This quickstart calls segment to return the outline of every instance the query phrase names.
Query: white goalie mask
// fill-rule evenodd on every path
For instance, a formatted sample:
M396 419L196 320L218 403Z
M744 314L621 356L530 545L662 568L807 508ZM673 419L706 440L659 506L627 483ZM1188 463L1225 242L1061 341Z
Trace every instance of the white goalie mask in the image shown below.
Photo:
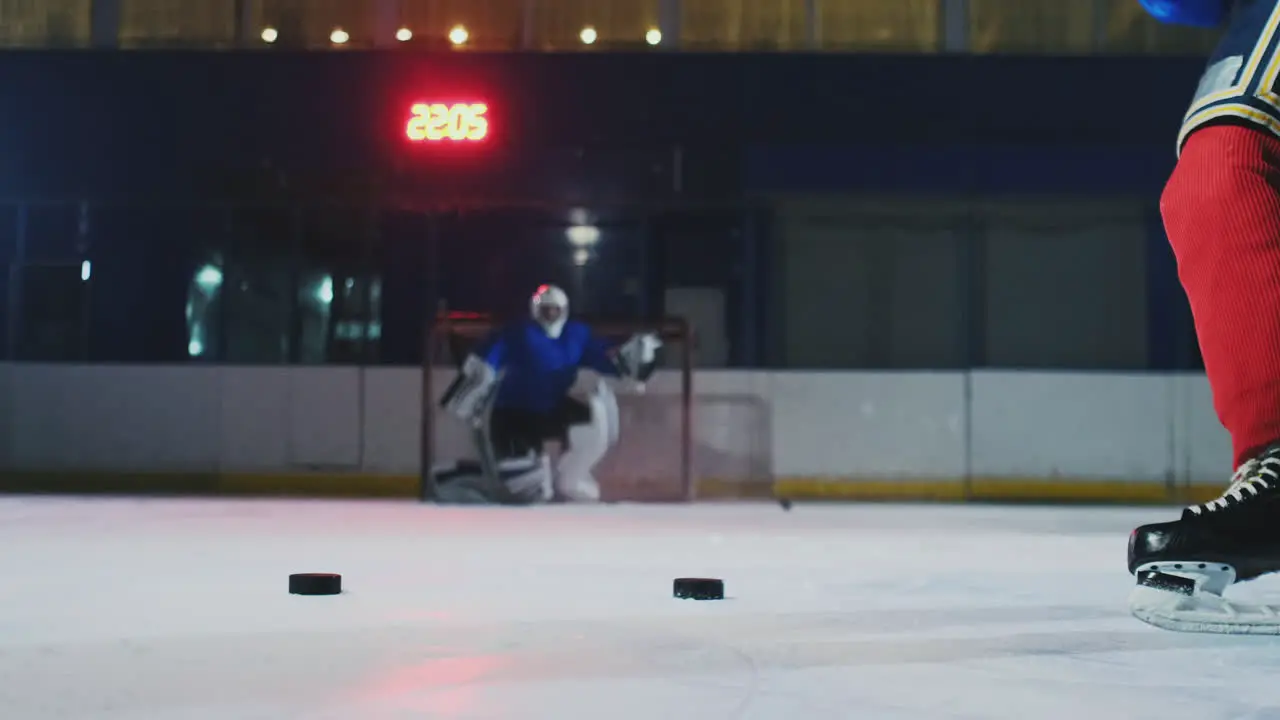
M532 319L542 327L549 337L555 338L559 337L568 318L569 310L569 302L568 297L564 290L554 285L545 284L538 287L530 300L530 308Z

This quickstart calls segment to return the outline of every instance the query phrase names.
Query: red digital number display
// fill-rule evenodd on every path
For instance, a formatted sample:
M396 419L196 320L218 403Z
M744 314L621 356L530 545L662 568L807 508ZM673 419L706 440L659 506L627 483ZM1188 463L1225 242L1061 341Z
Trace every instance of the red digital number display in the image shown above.
M488 106L484 103L438 103L421 102L411 105L410 116L405 129L406 136L413 142L468 141L472 142L484 140L489 133Z

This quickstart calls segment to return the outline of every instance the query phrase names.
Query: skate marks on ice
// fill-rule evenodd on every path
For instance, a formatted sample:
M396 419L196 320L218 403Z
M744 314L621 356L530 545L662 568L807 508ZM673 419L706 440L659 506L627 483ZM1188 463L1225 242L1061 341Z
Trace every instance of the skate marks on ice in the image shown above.
M24 525L0 532L24 552L0 557L0 575L21 580L0 594L0 717L123 720L479 718L649 720L666 717L706 720L1008 718L1043 720L1254 717L1280 697L1272 688L1280 663L1267 639L1174 634L1151 629L1130 617L1123 601L1132 581L1118 561L1135 512L980 508L802 507L791 513L755 506L547 508L532 512L450 512L386 504L255 503L237 518L234 505L104 506L93 516L119 524L78 532L61 513L23 508ZM353 591L320 604L284 595L284 573L302 567L347 573ZM710 604L671 600L672 562L683 572L724 576L735 599ZM102 595L71 594L87 575L121 584Z
M472 697L469 707L486 707L501 718L506 695L518 687L537 694L542 687L640 683L650 688L666 686L668 692L703 694L708 718L737 717L751 708L763 680L783 674L826 669L846 671L908 665L947 665L1056 656L1067 660L1132 652L1223 647L1203 636L1077 628L1116 615L1088 607L1005 607L829 613L801 616L774 613L720 615L699 605L686 616L635 618L619 621L501 623L424 627L420 624L322 632L257 632L177 635L138 641L48 644L0 649L0 705L20 718L113 716L112 710L128 709L118 717L176 717L181 709L224 707L233 688L235 703L288 704L295 698L326 695L345 707L407 706L466 687L484 697ZM1022 679L1063 681L1058 672L1025 670ZM1064 629L1008 632L1008 627L1058 625ZM69 689L66 678L93 678Z

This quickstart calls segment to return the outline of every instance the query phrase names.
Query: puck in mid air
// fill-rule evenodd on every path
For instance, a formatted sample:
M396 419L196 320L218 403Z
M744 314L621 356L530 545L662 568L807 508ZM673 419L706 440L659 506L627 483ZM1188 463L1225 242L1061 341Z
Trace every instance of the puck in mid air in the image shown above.
M701 600L717 600L724 599L724 580L709 578L676 578L673 583L673 593L675 598Z
M319 595L336 595L341 593L341 575L333 573L301 573L289 575L289 594L314 596Z

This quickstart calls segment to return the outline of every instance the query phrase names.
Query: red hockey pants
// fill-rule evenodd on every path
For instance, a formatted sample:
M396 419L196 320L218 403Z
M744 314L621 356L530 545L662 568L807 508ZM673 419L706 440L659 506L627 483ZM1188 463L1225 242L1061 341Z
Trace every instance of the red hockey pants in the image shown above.
M1177 259L1179 276L1189 299L1217 415L1231 437L1236 465L1254 456L1264 447L1280 439L1280 140L1264 131L1235 126L1212 126L1195 131L1186 143L1159 203L1167 234Z

